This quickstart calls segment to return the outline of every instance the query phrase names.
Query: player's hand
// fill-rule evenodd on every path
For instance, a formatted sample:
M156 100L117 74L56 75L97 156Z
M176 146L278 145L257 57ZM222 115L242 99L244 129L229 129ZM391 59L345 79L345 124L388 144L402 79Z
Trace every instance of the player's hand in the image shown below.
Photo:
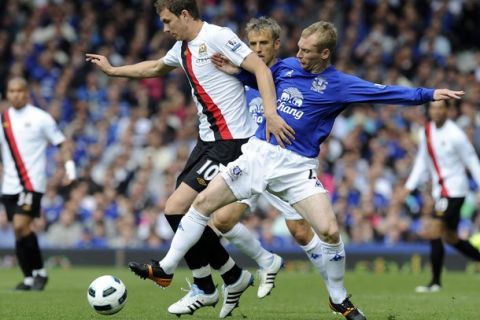
M411 192L409 189L405 188L401 188L401 189L395 192L394 198L393 200L397 201L398 204L400 204L404 203L406 198L408 197Z
M230 60L223 55L219 53L216 53L211 56L211 60L214 65L220 70L226 73L231 75L236 74L240 72L240 68L239 68L232 64Z
M435 101L453 99L461 99L462 97L465 93L464 91L455 91L448 89L435 89L434 92L433 97Z
M106 57L102 55L94 54L88 54L87 52L86 57L86 61L95 64L104 72L108 75L110 75L111 71L113 68Z
M295 132L278 114L274 114L269 116L265 115L266 121L266 140L269 141L272 133L278 144L283 148L285 148L285 143L290 145L295 138L294 136Z

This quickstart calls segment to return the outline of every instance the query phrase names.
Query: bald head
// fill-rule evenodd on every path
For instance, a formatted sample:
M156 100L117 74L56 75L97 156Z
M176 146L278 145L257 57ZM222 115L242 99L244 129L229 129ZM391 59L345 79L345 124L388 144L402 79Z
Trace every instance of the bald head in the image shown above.
M19 77L16 77L9 80L7 86L7 99L15 109L21 109L27 104L28 100L28 85L27 81L23 78Z

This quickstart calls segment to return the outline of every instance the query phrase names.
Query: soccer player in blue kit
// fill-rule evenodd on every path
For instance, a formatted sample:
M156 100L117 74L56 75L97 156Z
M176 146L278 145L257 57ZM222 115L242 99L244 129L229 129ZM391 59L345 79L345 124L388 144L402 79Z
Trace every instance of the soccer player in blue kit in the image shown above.
M410 105L418 105L435 100L459 99L465 92L446 89L410 88L375 84L336 70L330 63L331 56L336 44L337 35L334 25L328 22L320 21L304 29L298 44L299 48L296 58L289 58L279 61L271 68L275 83L277 96L277 111L265 105L265 114L278 113L295 132L295 137L283 149L274 137L267 138L265 122L261 123L254 137L242 147L243 154L236 160L232 162L198 195L187 213L181 220L182 228L177 230L168 253L160 262L165 278L171 279L178 264L187 250L197 242L209 220L211 213L223 206L235 201L244 199L267 190L289 203L307 220L321 240L323 248L322 259L327 277L327 287L330 307L333 311L341 313L346 319L366 319L362 312L351 303L343 283L345 268L345 255L344 246L339 234L339 228L332 208L330 199L322 185L315 175L320 144L326 139L331 131L335 118L351 103L380 103Z

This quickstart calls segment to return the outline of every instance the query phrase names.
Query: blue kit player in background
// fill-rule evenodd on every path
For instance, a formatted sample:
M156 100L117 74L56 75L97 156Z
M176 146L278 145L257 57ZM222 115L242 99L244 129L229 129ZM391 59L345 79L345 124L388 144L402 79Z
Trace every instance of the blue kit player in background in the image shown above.
M465 92L445 89L408 88L375 84L338 71L330 63L331 55L336 45L337 33L332 23L320 21L304 29L298 43L299 49L296 58L290 58L280 61L272 67L277 96L277 110L272 110L271 106L265 106L265 114L269 119L272 113L277 113L296 133L294 138L282 148L275 138L266 139L265 122L260 125L255 137L242 146L242 155L226 167L194 201L188 212L181 220L183 230L178 230L173 239L170 250L160 263L165 278L171 278L178 264L187 250L196 243L208 222L210 216L216 209L235 201L245 199L268 190L293 206L310 224L323 243L322 259L328 280L329 303L332 310L341 314L348 319L366 319L362 312L351 303L344 286L345 260L344 246L339 234L339 229L329 196L315 175L318 163L317 158L320 145L330 134L335 118L352 103L380 103L410 105L418 105L434 100L459 99ZM220 66L224 63L219 55L213 57Z

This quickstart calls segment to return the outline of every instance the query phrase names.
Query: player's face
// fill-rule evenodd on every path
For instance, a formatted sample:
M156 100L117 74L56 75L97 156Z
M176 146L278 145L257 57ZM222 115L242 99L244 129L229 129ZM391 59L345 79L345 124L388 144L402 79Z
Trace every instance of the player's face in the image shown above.
M320 51L316 46L316 38L314 34L307 37L301 37L298 43L299 49L296 56L300 62L301 66L306 70L311 72L315 72L322 64L325 57L325 49Z
M19 109L23 107L27 104L28 100L28 90L26 86L22 83L17 81L10 81L7 88L7 98L14 108Z
M436 123L442 123L447 119L448 113L448 109L445 103L445 101L435 101L430 104L429 109L429 115L432 121Z
M249 46L265 63L267 66L271 66L274 62L280 45L280 40L273 40L273 36L271 30L262 30L257 32L255 31L250 31L247 36L248 40Z
M185 40L186 32L187 28L187 24L185 20L184 13L180 14L180 16L177 16L167 9L163 9L160 13L160 19L164 25L164 32L170 34L177 40Z

